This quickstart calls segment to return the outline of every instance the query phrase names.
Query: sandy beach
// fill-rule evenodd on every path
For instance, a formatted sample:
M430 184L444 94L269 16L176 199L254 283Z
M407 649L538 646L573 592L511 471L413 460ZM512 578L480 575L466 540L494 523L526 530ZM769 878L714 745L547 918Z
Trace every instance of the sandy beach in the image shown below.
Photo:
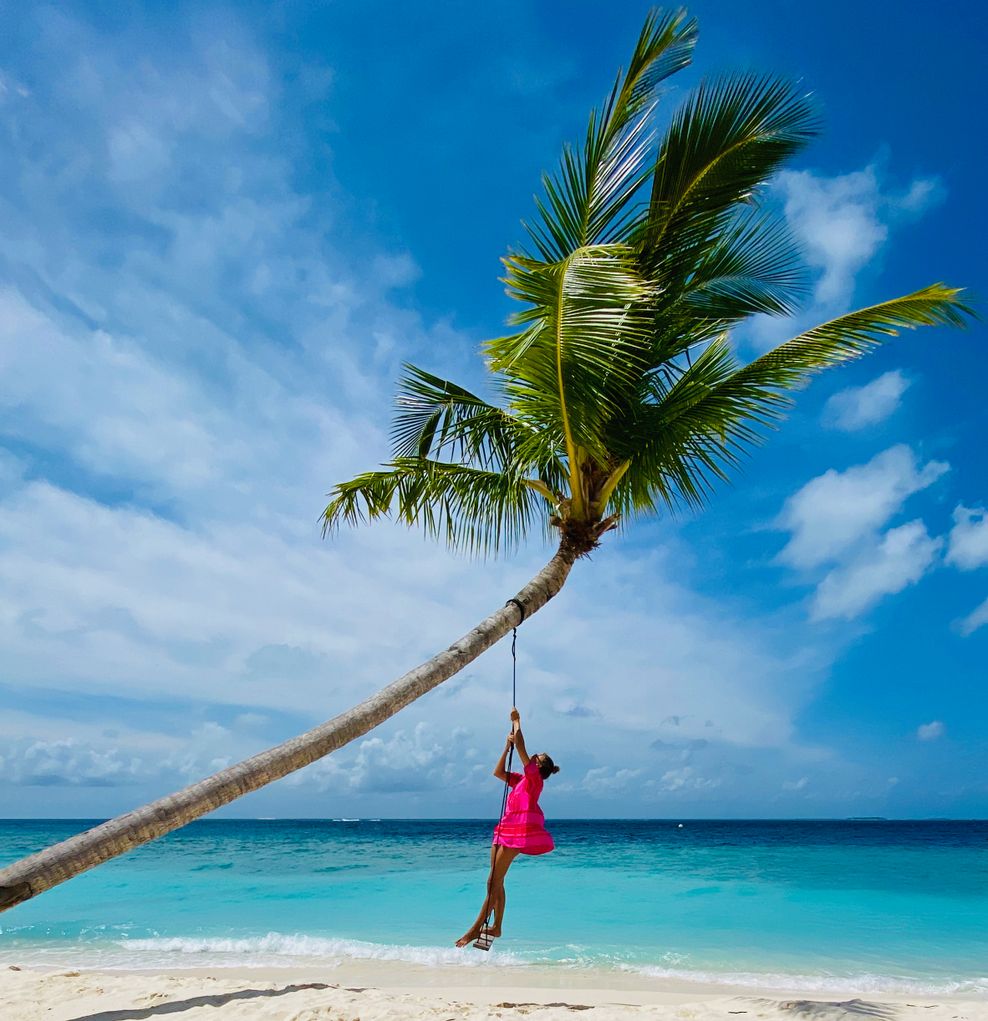
M158 1018L191 1021L412 1021L416 1019L455 1021L527 1017L556 1021L584 1012L600 1021L629 1018L722 1021L793 1018L827 1021L870 1018L911 1021L988 1021L988 1002L940 997L935 1001L918 997L878 998L845 994L816 999L784 992L652 982L633 976L608 976L607 986L600 984L600 977L585 973L558 974L547 971L523 975L486 972L464 976L449 969L421 968L380 962L329 968L155 972L40 971L16 966L0 970L0 1017L5 1021L135 1021Z

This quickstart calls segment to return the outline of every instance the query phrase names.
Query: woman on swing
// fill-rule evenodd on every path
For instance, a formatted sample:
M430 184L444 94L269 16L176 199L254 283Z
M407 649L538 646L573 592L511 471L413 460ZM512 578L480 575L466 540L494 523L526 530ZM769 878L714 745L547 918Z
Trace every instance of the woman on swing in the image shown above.
M540 855L554 850L553 840L545 828L544 816L537 803L546 778L560 771L548 754L542 752L530 757L527 751L520 724L520 713L513 707L510 716L513 727L492 775L511 786L502 818L495 828L491 852L491 870L485 902L474 924L455 944L459 948L477 940L486 943L481 949L489 949L492 938L500 936L506 901L504 879L508 869L518 854ZM512 747L516 750L523 766L523 774L506 772L506 761ZM492 910L494 915L493 925L488 923Z

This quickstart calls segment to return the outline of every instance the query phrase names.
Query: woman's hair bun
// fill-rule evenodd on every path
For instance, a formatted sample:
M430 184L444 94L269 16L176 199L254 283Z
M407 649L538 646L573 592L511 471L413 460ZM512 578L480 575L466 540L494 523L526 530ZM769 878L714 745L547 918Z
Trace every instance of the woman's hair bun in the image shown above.
M553 765L552 770L551 769L552 774L556 774L560 772L560 767L557 765Z

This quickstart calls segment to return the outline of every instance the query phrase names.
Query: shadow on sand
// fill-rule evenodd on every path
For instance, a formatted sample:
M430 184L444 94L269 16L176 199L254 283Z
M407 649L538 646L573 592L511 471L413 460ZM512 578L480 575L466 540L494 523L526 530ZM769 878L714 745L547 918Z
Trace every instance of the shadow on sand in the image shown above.
M228 993L200 996L179 1000L169 1001L145 1007L131 1007L109 1010L78 1016L70 1021L140 1021L179 1013L199 1007L219 1007L234 1001L287 995L299 991L339 988L325 983L307 983L290 985L273 989L243 989Z
M754 1002L773 1005L786 1012L806 1021L838 1021L851 1018L873 1018L885 1021L894 1018L897 1012L896 1005L878 1002L872 1002L859 999L851 999L844 1001L789 1000L781 1001L758 1000Z

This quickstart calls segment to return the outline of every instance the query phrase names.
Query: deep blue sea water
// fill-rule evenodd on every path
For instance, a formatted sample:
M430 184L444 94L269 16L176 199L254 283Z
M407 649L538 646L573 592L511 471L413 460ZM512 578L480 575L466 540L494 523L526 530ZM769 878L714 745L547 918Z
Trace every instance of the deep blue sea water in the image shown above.
M490 955L450 947L475 915L483 898L491 825L488 821L202 821L92 871L0 916L0 963L146 968L310 963L365 958L483 967L526 965L634 970L655 976L820 990L850 986L863 991L957 992L988 997L988 822L742 821L581 821L554 821L555 853L536 859L519 858L509 874L505 935ZM0 866L92 825L82 821L0 821Z

